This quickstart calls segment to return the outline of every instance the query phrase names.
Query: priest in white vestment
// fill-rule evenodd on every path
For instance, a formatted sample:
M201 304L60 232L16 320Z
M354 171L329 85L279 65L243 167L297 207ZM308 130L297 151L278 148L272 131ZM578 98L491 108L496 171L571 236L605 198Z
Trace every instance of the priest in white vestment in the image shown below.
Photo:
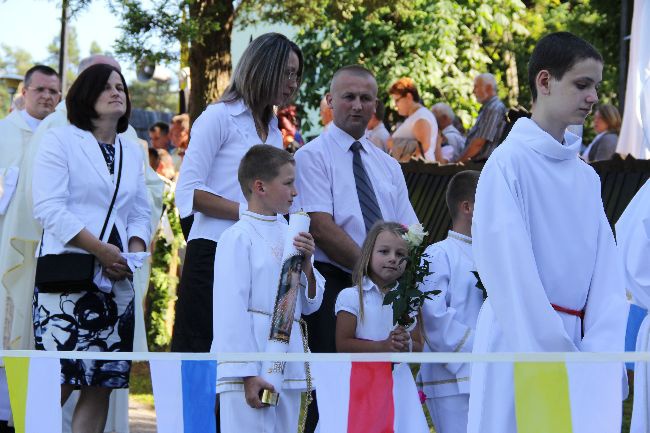
M7 232L10 221L7 214L22 199L16 192L16 187L21 178L20 168L25 155L28 151L31 138L42 119L52 112L60 97L60 84L59 77L53 69L42 65L36 65L26 72L22 94L25 110L16 110L0 121L0 238ZM4 272L0 272L0 349L29 349L33 341L31 329L31 305L30 301L34 286L26 293L21 290L21 285L1 278ZM4 368L0 368L0 420L9 420L10 414L7 385ZM2 255L9 249L8 243L2 241L0 251ZM33 261L33 253L29 261Z
M581 139L567 132L562 145L530 119L518 119L505 142L497 148L484 167L478 186L472 231L476 266L489 295L478 319L473 352L622 352L628 311L622 274L612 232L604 212L598 176L591 167L578 158ZM590 431L585 426L600 426L594 432L611 433L620 431L623 368L621 364L578 365L567 363L574 433ZM474 364L470 394L469 433L513 433L517 431L515 415L513 365L508 363ZM584 312L584 319L558 310Z
M650 182L646 182L627 207L616 225L617 242L622 257L627 286L633 297L633 302L645 309L650 309ZM650 399L648 395L650 388L650 362L637 362L635 366L634 385L634 402L630 433L647 433L650 429ZM646 316L641 325L637 337L636 352L648 352L650 348L650 316Z

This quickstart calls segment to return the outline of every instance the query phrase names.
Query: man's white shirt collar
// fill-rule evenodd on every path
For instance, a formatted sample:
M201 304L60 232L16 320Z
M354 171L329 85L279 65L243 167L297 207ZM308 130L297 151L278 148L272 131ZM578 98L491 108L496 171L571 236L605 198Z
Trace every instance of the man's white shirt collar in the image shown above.
M35 118L28 113L27 110L20 110L20 113L23 119L27 124L33 132L35 131L42 120L38 119Z
M363 149L368 152L367 146L372 145L368 140L365 134L357 140L340 128L332 121L329 125L327 132L326 132L330 138L332 140L340 147L342 151L347 152L351 147L354 142L357 141L361 143Z

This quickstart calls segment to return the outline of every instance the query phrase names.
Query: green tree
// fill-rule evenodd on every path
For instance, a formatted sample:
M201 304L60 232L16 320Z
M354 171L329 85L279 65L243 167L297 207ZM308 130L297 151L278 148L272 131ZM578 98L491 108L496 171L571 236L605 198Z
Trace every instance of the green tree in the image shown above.
M91 55L100 55L105 53L100 46L97 41L92 41L90 46L89 53Z
M448 102L467 123L477 114L478 105L472 96L473 77L482 72L493 72L502 83L517 77L516 58L513 51L514 37L528 32L520 23L526 7L518 0L462 1L440 0L414 0L400 7L382 6L370 9L363 6L347 11L345 19L329 19L304 26L299 32L298 40L307 61L300 100L308 106L316 107L327 87L334 71L344 64L362 64L375 73L379 87L379 98L388 102L387 88L398 78L408 76L416 81L425 106L440 100ZM515 69L510 78L506 77L508 69ZM508 97L507 88L503 87L503 97Z
M178 110L178 97L177 93L170 90L170 82L160 83L153 80L142 82L136 80L129 84L129 91L132 107L135 108L176 113Z
M380 4L389 4L388 0L349 0L343 3L332 0L285 0L281 2L270 0L237 0L231 1L209 0L152 0L145 2L137 0L116 0L110 4L115 12L121 15L123 34L117 44L117 53L130 56L138 60L146 59L161 62L180 60L182 66L189 66L192 83L189 112L191 118L195 119L203 110L208 103L217 99L228 85L232 66L230 50L232 29L236 19L244 25L262 20L300 25L324 20L327 16L341 19L348 9L354 9L365 3L371 9ZM398 6L406 0L396 0L389 3Z
M529 30L528 36L519 38L516 48L517 61L525 66L537 40L546 34L557 31L570 31L592 43L602 53L605 63L603 74L603 80L599 94L601 101L617 104L618 100L617 92L619 68L618 68L620 20L620 3L603 0L572 0L568 1L554 0L535 0L530 3L524 17L524 24ZM530 102L530 93L527 81L527 72L525 67L519 69L519 75L521 102L527 106Z
M35 63L30 53L22 48L17 48L15 49L3 43L0 47L0 71L6 73L19 74L23 75L28 69L32 67ZM4 83L0 83L0 111L3 115L7 113L11 103L8 91Z
M67 61L65 68L67 87L64 91L64 95L76 77L78 67L80 60L80 52L77 34L75 27L71 26L68 26L67 41L67 50L68 54ZM47 48L49 55L46 61L47 65L58 71L59 65L60 41L60 35L56 35Z

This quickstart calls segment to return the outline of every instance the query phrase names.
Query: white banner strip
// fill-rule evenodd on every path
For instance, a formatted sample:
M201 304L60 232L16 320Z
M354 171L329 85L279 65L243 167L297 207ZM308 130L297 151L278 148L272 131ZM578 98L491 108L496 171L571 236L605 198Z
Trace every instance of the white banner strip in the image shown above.
M650 352L621 352L603 353L581 352L512 353L449 353L445 352L433 353L268 353L261 352L255 353L179 353L157 352L94 352L15 350L0 350L0 357L52 358L69 359L118 360L144 361L153 360L217 360L221 362L249 362L272 361L295 362L385 362L427 363L510 362L578 362L582 363L619 362L650 362Z

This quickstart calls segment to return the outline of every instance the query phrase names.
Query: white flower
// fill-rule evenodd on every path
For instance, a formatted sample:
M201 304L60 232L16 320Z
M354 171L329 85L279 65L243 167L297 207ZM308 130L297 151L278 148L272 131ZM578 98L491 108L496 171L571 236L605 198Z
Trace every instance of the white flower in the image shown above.
M406 234L402 235L402 237L407 243L411 247L417 247L421 245L423 241L425 236L429 234L426 232L421 224L417 223L418 224L413 224L409 226Z

